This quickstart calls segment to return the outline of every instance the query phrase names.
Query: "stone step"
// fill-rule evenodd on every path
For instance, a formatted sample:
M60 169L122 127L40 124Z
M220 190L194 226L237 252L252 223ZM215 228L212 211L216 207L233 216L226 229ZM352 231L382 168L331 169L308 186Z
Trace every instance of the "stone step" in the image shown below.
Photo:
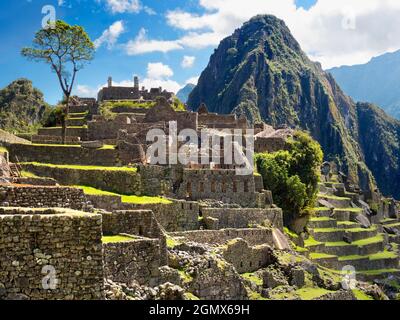
M313 218L308 222L308 226L311 228L333 228L337 227L337 223L336 220L328 217L316 217L318 218Z
M368 257L338 257L333 255L321 254L315 253L310 254L310 259L322 266L336 270L340 270L346 266L351 266L358 270L366 271L370 270L389 269L399 269L399 258L372 259Z
M384 250L384 243L383 238L381 242L370 243L366 245L360 246L356 244L338 243L325 243L323 247L319 249L324 253L339 256L345 256L358 255L363 256L377 253Z
M336 219L337 223L337 227L341 229L348 229L361 228L361 224L355 222L349 221L337 221Z
M396 219L392 218L387 218L385 219L380 221L380 224L384 225L388 225L399 224L400 226L400 221Z
M69 118L67 121L67 126L84 126L87 122L85 118Z
M356 275L358 281L372 282L377 279L386 279L390 277L391 276L396 276L400 277L400 269L395 268L397 269L388 269L368 270L358 271Z
M328 228L322 228L310 229L309 231L316 241L325 242L341 242L345 236L347 236L354 241L375 237L377 235L378 231L376 227L368 229L356 228L350 229Z
M315 214L316 217L331 217L333 210L332 210L328 208L321 207L319 208L314 208L313 210Z
M361 214L363 212L362 209L356 208L338 208L334 209L334 218L338 221L350 221L355 222L356 220L357 215Z
M352 203L351 198L343 197L339 197L320 193L322 194L318 194L318 199L321 199L329 202L333 207L338 208L350 208Z

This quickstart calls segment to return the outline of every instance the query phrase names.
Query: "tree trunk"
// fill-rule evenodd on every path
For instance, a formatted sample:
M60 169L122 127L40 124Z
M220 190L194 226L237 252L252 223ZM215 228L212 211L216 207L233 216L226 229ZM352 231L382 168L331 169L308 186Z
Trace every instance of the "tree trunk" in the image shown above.
M69 111L69 96L66 96L66 106L65 106L63 115L62 120L62 144L66 145L67 129L67 122Z

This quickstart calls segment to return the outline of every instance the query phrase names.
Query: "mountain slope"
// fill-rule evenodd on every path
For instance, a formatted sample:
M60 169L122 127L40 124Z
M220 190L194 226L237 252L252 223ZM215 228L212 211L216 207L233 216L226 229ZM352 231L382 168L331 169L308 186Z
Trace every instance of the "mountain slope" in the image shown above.
M32 81L25 79L19 79L14 81L6 87L0 90L0 128L10 132L25 132L31 130L31 128L41 123L43 120L49 108L48 104L44 101L42 92L32 86Z
M182 88L178 91L176 95L179 99L181 101L184 103L186 103L190 94L193 90L195 86L195 85L190 83L188 84L187 84Z
M400 51L392 53L388 53L378 57L374 58L366 64L351 66L345 66L328 70L334 76L336 80L346 93L350 95L355 101L368 101L380 105L388 114L400 119Z
M351 182L366 190L374 189L374 180L370 171L379 176L379 171L372 167L368 170L365 161L373 156L365 153L360 142L360 131L357 108L352 100L344 94L331 75L324 72L319 64L311 62L301 49L298 43L293 37L284 22L272 16L266 15L255 17L246 23L231 36L223 40L212 56L208 65L200 77L198 84L189 97L188 105L190 110L196 110L203 101L211 112L243 114L253 122L263 121L275 126L283 124L309 131L320 143L328 160L336 160L340 166L341 170L347 173ZM386 171L393 176L399 171L392 163ZM391 189L387 191L400 198L400 191ZM385 152L381 157L390 157Z

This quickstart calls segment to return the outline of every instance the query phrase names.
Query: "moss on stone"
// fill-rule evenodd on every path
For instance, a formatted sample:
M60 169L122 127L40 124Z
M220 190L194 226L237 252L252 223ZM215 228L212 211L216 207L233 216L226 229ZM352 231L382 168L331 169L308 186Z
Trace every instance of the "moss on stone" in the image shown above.
M200 300L198 297L193 294L189 292L186 292L184 295L185 299L188 300Z
M259 286L262 286L263 284L263 280L258 276L254 273L243 273L245 274L241 274L241 275L243 278L252 282Z
M113 236L103 236L102 238L102 242L105 243L116 243L123 242L134 241L135 239L135 237L131 236L120 235L117 235Z
M20 164L23 165L29 165L41 167L59 168L63 169L84 170L89 170L110 171L116 171L133 172L137 172L137 168L133 167L116 167L96 166L74 165L67 165L53 164L34 162L24 162Z
M334 292L332 291L321 288L301 288L303 289L296 290L295 293L303 300L312 300L320 297L326 294Z
M332 255L331 255L323 253L310 253L309 257L311 257L309 258L313 260L324 259L328 259L335 258L338 256Z
M374 300L373 298L362 291L358 289L353 289L352 291L355 296L357 300Z

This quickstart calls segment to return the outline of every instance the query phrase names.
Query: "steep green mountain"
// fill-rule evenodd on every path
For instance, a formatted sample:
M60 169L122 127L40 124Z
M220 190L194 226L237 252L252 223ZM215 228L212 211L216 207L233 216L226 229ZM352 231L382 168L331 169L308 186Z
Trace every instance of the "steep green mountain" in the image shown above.
M283 21L269 15L255 17L235 31L233 35L224 39L211 57L208 65L201 75L198 84L192 92L188 101L189 109L196 110L203 101L211 112L243 114L253 122L263 121L274 126L283 124L309 131L314 138L319 141L328 160L336 160L341 170L348 174L350 181L365 190L374 189L374 179L371 172L376 176L381 189L400 198L400 190L390 186L385 188L380 168L374 166L374 155L372 147L365 147L371 141L379 140L383 143L397 138L387 136L383 130L374 131L372 127L375 123L370 119L378 116L375 109L366 107L373 116L369 117L365 116L362 123L359 122L359 109L350 97L346 96L329 73L324 72L319 64L309 60ZM399 175L398 161L398 147L393 142L392 147L396 152L384 152L379 155L381 160L388 164L385 170L388 176L395 177ZM393 119L381 118L382 128L389 125L388 121ZM363 135L367 131L371 135L367 140ZM393 122L393 127L398 128L397 122ZM371 164L368 169L366 162Z
M13 133L24 132L30 131L36 126L40 125L49 110L48 104L44 101L42 92L35 88L33 86L31 81L26 79L19 79L14 81L6 87L0 90L0 128Z
M346 93L352 97L355 101L368 101L379 105L390 115L400 120L400 51L392 53L388 53L374 58L369 62L365 64L350 66L345 66L331 69L327 71L332 73L335 79Z
M176 95L179 99L181 101L184 103L186 103L190 94L193 90L195 86L195 85L190 83L188 84L187 84L182 88L178 91Z

